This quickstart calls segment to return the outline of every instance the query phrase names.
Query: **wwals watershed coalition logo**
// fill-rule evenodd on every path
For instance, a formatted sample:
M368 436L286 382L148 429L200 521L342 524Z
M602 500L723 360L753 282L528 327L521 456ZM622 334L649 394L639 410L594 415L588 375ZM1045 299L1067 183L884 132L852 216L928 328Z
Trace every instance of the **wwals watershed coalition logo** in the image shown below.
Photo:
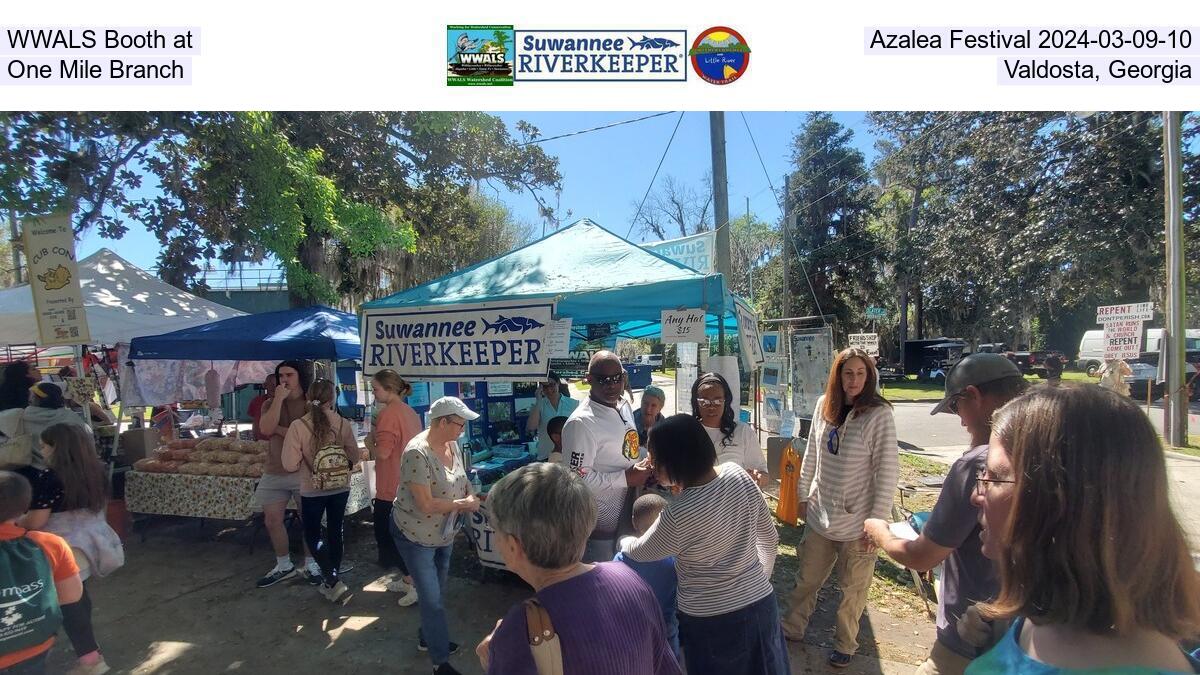
M516 81L687 81L686 54L687 33L683 30L516 30Z
M514 31L512 25L448 25L447 30L447 86L512 86L514 69L513 56Z
M707 29L698 35L689 52L693 68L698 75L708 83L720 85L729 84L740 78L748 68L750 57L750 48L742 36L735 30L721 25Z

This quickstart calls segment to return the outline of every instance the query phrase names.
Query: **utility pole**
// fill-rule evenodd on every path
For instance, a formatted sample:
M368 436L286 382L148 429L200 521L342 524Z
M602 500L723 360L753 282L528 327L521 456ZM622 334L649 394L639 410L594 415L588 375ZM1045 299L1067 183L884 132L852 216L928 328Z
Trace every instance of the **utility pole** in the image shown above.
M781 319L791 317L790 300L789 254L790 234L790 226L792 207L792 200L790 186L790 174L785 174L783 182L784 188L784 211L781 225L782 245L781 259L782 273Z
M1166 364L1166 386L1169 394L1165 411L1164 430L1167 441L1174 446L1186 446L1188 441L1187 426L1188 398L1184 390L1185 382L1184 366L1185 356L1185 277L1183 244L1181 173L1181 132L1182 112L1162 112L1165 195L1165 215L1167 266L1166 348L1161 352Z
M753 268L758 259L754 260L748 260L747 265L749 281L749 290L751 303L752 305L754 300L753 281ZM746 196L745 217L746 226L749 228L750 222L750 207L749 209L750 200L749 196Z
M11 208L8 212L11 236L10 245L12 257L14 280L15 285L23 283L20 261L21 252L23 245L18 228L15 210L14 212Z
M731 276L728 195L725 138L725 128L724 111L710 112L710 135L713 183L714 221L716 225L716 262L717 272L722 274L726 285L730 283ZM725 355L725 317L722 313L718 318L718 355Z

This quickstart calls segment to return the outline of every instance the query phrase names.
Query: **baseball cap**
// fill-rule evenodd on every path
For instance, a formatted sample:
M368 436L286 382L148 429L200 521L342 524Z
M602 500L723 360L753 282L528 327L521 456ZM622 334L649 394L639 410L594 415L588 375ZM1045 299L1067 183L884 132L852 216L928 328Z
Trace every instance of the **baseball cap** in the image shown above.
M468 421L477 419L480 415L469 409L465 403L459 398L451 396L445 396L434 401L429 410L429 419L434 419L451 415L457 415Z
M969 386L978 386L985 383L1009 377L1023 377L1017 366L1004 355L992 353L975 353L961 359L950 371L945 380L945 397L931 411L931 415L945 412L952 399L960 394Z

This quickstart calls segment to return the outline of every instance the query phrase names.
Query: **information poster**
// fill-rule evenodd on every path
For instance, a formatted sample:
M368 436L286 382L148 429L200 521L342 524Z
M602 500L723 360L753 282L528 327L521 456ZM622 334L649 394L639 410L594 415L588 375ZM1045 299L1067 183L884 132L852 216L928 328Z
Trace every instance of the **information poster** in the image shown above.
M791 378L793 409L798 416L809 417L815 408L817 399L823 394L833 362L832 331L828 326L821 329L792 333L792 369Z
M88 344L91 340L80 283L75 251L75 240L69 212L60 212L51 215L25 218L23 222L24 249L38 330L40 346Z

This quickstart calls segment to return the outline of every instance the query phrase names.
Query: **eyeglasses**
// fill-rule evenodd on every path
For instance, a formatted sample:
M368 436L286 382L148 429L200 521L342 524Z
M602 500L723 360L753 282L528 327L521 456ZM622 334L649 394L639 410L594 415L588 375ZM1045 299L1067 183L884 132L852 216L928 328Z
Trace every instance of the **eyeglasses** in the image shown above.
M465 427L467 421L463 420L457 420L450 418L446 419L450 423L455 425L461 429Z
M608 385L620 383L624 377L624 373L605 376L597 375L591 375L596 385Z
M724 406L725 402L724 398L713 399L697 398L697 404L701 407L717 407Z
M979 469L976 473L976 484L975 489L976 493L981 495L985 494L984 487L993 484L1015 484L1016 480L1009 480L990 478L987 469Z
M838 454L840 447L840 437L837 427L833 427L827 440L827 449L831 454L836 455Z

